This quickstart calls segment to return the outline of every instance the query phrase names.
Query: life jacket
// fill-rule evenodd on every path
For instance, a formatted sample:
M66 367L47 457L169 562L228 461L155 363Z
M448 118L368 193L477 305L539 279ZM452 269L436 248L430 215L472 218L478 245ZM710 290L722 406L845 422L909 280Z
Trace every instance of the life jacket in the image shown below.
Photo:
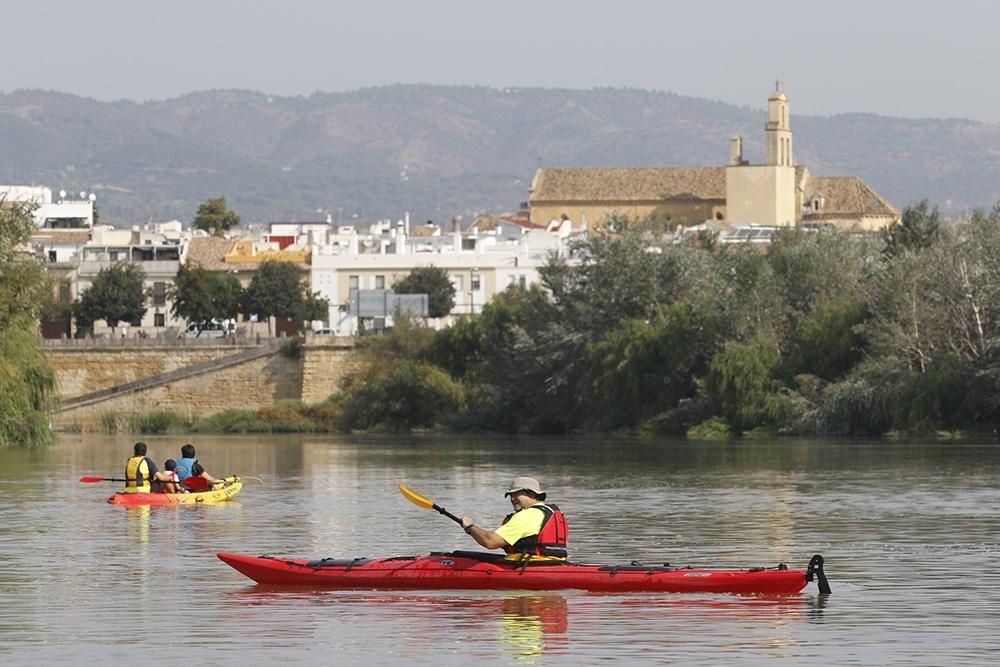
M148 493L151 491L150 482L150 469L147 456L132 456L127 462L125 472L126 482L125 493Z
M176 464L175 471L178 476L180 481L183 481L193 475L194 466L199 462L196 458L180 458L175 461Z
M530 507L540 509L545 515L538 534L519 539L512 545L505 546L505 551L510 554L517 553L548 556L558 558L567 558L568 525L566 518L556 504L549 505L538 503ZM511 513L505 517L502 523L506 524L515 514Z

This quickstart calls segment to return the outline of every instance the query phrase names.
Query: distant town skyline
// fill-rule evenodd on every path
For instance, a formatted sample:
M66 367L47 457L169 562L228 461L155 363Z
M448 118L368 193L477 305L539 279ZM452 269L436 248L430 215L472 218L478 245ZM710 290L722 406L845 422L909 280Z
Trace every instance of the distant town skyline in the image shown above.
M30 88L59 91L107 101L164 99L209 89L240 88L286 97L402 83L566 88L625 87L659 90L759 108L763 92L782 79L797 116L860 112L907 117L960 117L1000 123L1000 88L992 85L992 64L1000 59L1000 41L994 38L1000 6L983 0L964 0L931 7L894 0L873 3L851 0L821 7L783 0L762 4L713 0L695 5L627 0L612 5L594 0L511 1L485 4L463 0L378 0L346 4L310 0L206 1L181 0L155 5L118 0L94 0L85 6L66 0L50 0L43 4L4 12L7 26L0 50L8 65L0 75L0 91Z

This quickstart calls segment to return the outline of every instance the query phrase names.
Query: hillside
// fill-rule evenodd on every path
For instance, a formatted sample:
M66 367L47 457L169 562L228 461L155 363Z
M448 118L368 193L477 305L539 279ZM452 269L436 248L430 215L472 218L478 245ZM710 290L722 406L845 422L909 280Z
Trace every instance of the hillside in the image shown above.
M560 90L400 85L333 94L319 93L306 97L279 97L239 90L201 92L163 101L106 103L60 93L31 90L0 94L0 182L97 192L102 221L120 224L173 219L190 220L199 202L223 194L246 221L337 219L398 217L408 209L416 219L448 220L454 214L509 211L526 199L532 176L537 166L702 166L726 164L729 136L741 133L751 162L763 160L764 90L759 110L667 93L627 89ZM824 117L795 115L795 96L791 97L796 162L807 164L814 175L859 175L899 208L926 197L948 212L991 206L1000 198L1000 126L957 119L901 119L859 113Z

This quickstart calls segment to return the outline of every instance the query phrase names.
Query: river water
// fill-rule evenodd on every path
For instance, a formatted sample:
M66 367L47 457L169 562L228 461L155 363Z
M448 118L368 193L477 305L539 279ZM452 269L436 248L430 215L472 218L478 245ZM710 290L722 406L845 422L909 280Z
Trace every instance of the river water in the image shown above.
M619 660L635 664L734 665L877 665L994 664L1000 652L1000 578L994 560L1000 552L1000 445L991 442L895 441L873 442L787 441L706 442L614 440L507 440L354 438L302 436L197 437L200 458L212 474L257 475L264 483L247 482L237 501L217 506L129 509L103 502L118 485L77 483L83 475L120 476L133 441L105 436L63 436L52 448L0 451L0 665L192 663L310 664L593 664ZM217 550L314 558L401 555L476 546L453 522L405 502L392 480L399 478L456 514L468 514L492 528L510 508L501 493L517 475L537 476L570 518L572 560L595 563L648 562L711 567L804 566L813 553L823 553L833 593L822 597L812 582L801 595L779 596L478 592L283 591L263 589L214 558ZM146 438L155 461L177 456L182 437Z

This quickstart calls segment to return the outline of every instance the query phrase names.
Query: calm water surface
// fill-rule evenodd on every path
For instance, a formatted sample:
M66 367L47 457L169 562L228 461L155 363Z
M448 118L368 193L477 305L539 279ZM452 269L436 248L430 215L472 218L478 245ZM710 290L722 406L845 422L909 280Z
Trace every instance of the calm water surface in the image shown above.
M127 509L103 502L118 485L77 483L82 475L120 476L132 440L69 435L48 449L0 452L0 665L182 663L327 664L346 661L379 664L591 664L618 661L696 665L874 665L993 664L1000 653L1000 576L995 565L1000 531L1000 446L994 443L753 441L734 443L644 442L625 440L419 440L304 437L197 438L200 458L212 472L260 476L263 486L249 481L236 502L217 506ZM492 592L309 592L264 590L214 557L216 551L312 557L401 555L475 546L453 522L405 502L392 481L399 477L456 514L468 513L492 528L509 508L501 493L513 476L535 474L570 517L572 559L581 562L643 562L701 566L805 565L811 553L824 553L834 594L820 597L813 582L802 595L779 597L697 595ZM177 456L183 438L146 438L155 461Z

